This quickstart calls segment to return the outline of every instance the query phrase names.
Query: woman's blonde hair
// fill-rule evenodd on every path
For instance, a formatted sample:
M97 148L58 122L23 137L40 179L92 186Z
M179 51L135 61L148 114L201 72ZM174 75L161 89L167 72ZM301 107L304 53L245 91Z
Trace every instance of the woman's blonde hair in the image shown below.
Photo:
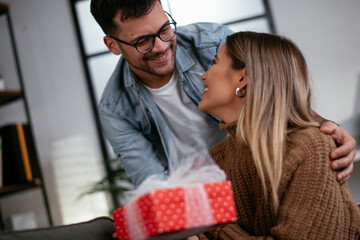
M297 129L310 126L319 126L311 109L311 93L306 62L300 50L289 40L283 37L265 33L245 32L238 32L227 37L226 45L235 69L246 69L248 81L246 88L247 96L238 121L237 132L237 140L241 146L249 146L266 195L270 189L276 211L279 205L278 191L282 170L286 135L290 132Z

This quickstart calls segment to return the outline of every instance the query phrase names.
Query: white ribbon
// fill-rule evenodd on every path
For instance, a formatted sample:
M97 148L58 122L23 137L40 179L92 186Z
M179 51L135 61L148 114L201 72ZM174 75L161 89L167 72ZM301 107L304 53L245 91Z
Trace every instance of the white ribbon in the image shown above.
M168 179L164 180L162 175L152 175L147 178L134 190L129 191L125 193L125 202L129 202L134 199L135 199L152 190L166 188L180 187L189 185L193 184L202 183L220 182L226 180L226 175L212 159L208 154L201 160L186 159L182 161L178 167L174 170L170 172Z
M184 188L185 200L186 212L185 216L186 220L188 226L194 227L205 226L211 225L216 223L211 212L210 204L209 203L208 196L202 184L198 184Z
M141 218L138 215L139 211L139 207L137 206L136 201L132 201L124 207L124 213L128 228L128 234L130 239L135 240L145 239L147 236L147 232L142 227L143 223Z

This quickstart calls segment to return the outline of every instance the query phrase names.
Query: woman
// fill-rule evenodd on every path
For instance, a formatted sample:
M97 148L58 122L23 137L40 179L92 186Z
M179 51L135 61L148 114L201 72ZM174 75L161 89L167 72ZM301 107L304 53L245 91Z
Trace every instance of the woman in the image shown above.
M240 32L229 36L216 55L213 66L202 76L205 88L199 108L202 112L212 114L222 119L220 127L228 131L229 135L223 142L212 148L211 155L227 175L228 179L232 182L238 217L237 223L224 225L213 231L199 235L200 239L251 239L267 237L271 239L358 239L360 230L360 211L352 199L346 184L341 184L336 181L335 174L329 167L330 162L329 153L335 147L334 140L319 131L320 124L311 109L311 96L306 63L299 49L290 41L281 37L264 33Z

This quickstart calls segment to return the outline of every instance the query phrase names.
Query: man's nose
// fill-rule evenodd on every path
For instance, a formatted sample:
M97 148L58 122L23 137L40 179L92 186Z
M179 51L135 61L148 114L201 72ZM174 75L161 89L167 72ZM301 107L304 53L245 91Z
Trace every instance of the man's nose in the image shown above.
M169 42L165 42L163 41L157 36L156 38L155 36L155 41L154 46L152 50L154 52L164 52L170 43L170 40Z

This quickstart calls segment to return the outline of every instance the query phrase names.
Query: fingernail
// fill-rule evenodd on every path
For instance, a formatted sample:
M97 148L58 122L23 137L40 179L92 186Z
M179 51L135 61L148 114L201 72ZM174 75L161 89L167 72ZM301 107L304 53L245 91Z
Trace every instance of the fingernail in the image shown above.
M340 173L338 176L339 181L340 179L341 181L343 177Z
M334 166L332 167L336 169L338 166L338 164L336 163L331 164Z

